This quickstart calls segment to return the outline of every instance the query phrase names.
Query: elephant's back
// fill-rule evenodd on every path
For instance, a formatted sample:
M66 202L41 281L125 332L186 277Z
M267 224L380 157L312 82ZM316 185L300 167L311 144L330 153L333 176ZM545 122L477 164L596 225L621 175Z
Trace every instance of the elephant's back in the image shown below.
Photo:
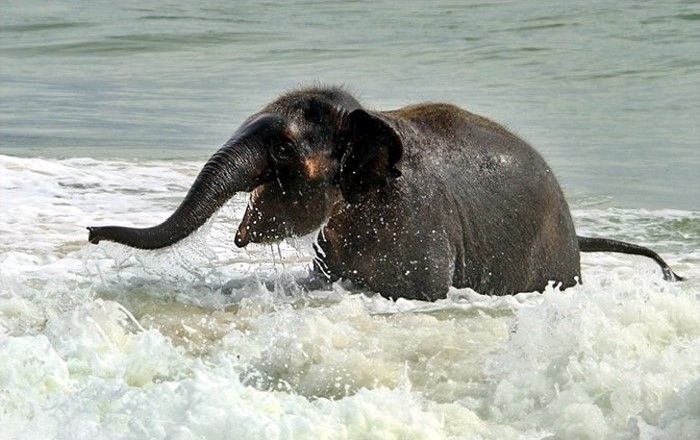
M466 158L490 152L497 153L511 152L511 154L528 155L533 154L539 156L531 146L500 124L483 116L470 112L455 105L447 103L420 103L384 113L397 122L399 130L410 139L411 131L415 131L417 142L409 142L407 154L411 155L411 150L415 148L422 150L417 154L421 155L428 151L436 154L445 153L452 153Z
M506 128L496 122L477 114L470 112L455 105L447 103L435 103L430 102L411 105L385 113L391 115L401 120L407 121L417 126L422 130L429 130L439 135L451 133L457 131L470 131L476 129L482 129L488 132L499 133L506 135L511 135Z
M404 141L404 159L411 168L425 168L429 180L431 174L449 182L465 181L470 187L495 186L492 190L508 189L510 183L524 185L532 192L544 192L560 193L560 187L549 166L538 152L526 142L496 122L451 104L441 103L421 103L385 113L395 120Z

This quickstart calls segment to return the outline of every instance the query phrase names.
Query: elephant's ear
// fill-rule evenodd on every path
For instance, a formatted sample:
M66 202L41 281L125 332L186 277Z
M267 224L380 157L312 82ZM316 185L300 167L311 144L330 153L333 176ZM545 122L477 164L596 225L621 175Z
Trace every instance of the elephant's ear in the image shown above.
M347 134L348 143L341 161L339 180L341 191L348 202L355 202L362 195L385 186L389 180L402 176L397 165L403 154L403 148L401 140L397 132L385 120L362 109L356 109L348 115Z

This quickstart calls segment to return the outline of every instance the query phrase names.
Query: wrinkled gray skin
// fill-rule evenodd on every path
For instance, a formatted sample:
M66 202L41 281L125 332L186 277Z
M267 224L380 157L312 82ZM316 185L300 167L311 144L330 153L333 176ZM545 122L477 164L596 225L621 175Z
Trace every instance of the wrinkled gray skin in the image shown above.
M483 294L503 295L526 291L541 291L552 280L563 288L575 285L580 278L579 245L567 204L555 176L539 154L528 144L494 122L448 104L420 104L382 113L366 110L348 93L337 88L309 88L286 94L253 115L206 164L179 208L163 224L143 229L110 226L89 228L91 243L108 240L143 249L167 247L192 233L237 191L251 192L250 202L234 241L240 248L250 243L273 242L321 229L317 239L313 273L317 280L333 281L343 277L386 296L434 300L445 296L449 287L469 287ZM593 251L610 250L640 254L635 245L609 241L625 247L616 250L593 239L585 239Z

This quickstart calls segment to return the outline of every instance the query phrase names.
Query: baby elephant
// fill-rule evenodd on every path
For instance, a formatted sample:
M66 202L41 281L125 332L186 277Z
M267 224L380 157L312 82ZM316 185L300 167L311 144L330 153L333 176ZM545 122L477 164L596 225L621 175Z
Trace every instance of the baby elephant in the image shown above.
M235 244L269 243L319 230L312 276L331 282L343 277L388 297L433 300L445 297L450 286L471 288L483 294L500 295L543 290L551 280L566 289L580 281L580 252L609 251L650 256L660 265L667 280L680 279L653 250L615 240L577 237L565 197L551 169L532 147L497 123L448 104L425 103L385 112L367 110L346 91L333 88L306 88L285 94L246 120L234 135L208 160L180 206L162 224L144 229L113 226L88 228L90 243L108 240L143 249L168 247L191 234L238 191L251 192L250 201L235 238Z

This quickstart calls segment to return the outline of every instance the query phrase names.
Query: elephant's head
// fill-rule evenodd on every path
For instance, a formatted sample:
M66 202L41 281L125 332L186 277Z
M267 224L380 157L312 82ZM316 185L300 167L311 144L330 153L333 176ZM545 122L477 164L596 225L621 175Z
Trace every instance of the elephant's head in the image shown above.
M237 192L251 192L249 204L235 238L236 245L242 247L250 243L279 241L286 237L306 234L322 226L338 203L357 201L361 195L386 183L387 179L398 176L396 165L401 156L400 140L392 127L379 117L361 109L356 100L340 89L308 89L284 95L247 120L225 144L207 162L181 204L169 218L159 225L144 229L115 226L90 227L89 242L108 240L143 249L154 249L169 246L186 237L205 223L209 217Z

